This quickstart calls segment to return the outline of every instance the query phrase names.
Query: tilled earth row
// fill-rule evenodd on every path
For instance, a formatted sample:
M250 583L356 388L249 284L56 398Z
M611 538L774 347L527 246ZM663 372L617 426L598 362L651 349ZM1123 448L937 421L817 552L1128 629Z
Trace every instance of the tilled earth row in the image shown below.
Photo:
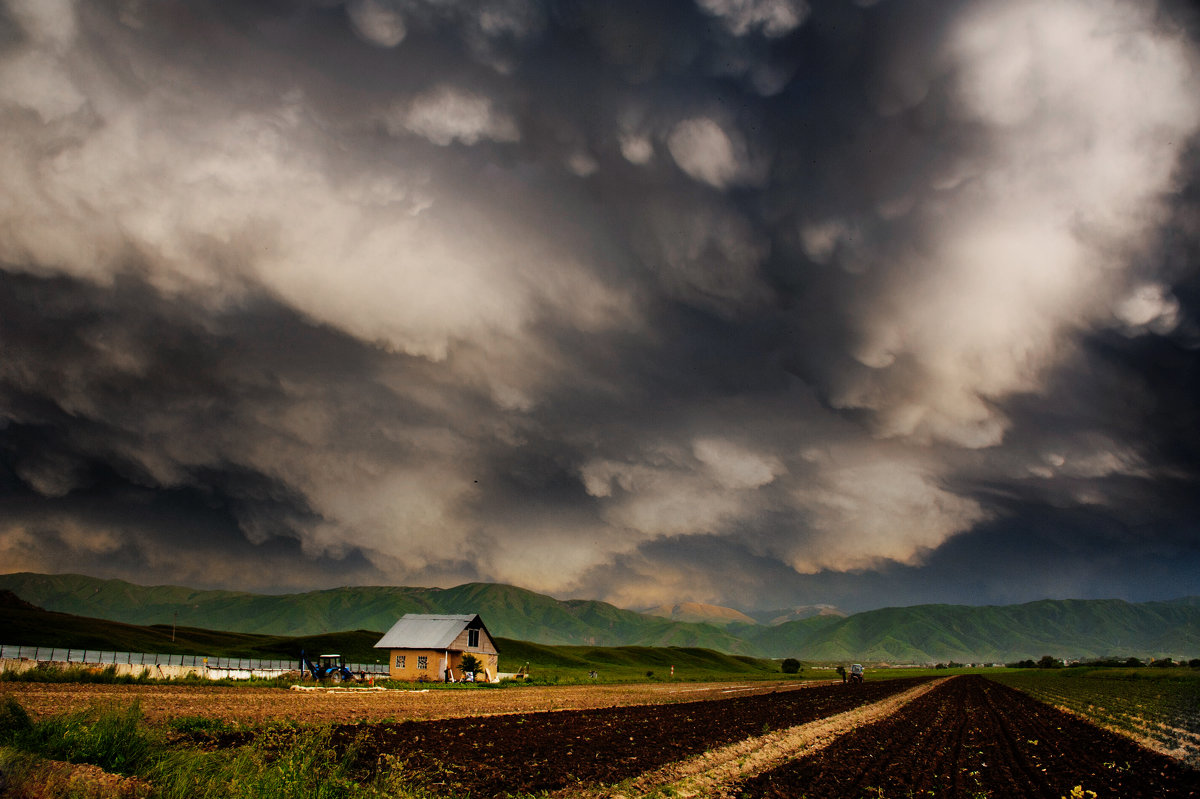
M1075 795L1124 798L1200 796L1200 772L1141 747L1129 740L1039 702L1015 690L977 676L959 676L920 697L887 718L848 733L821 752L795 760L733 786L729 793L754 799L888 796L989 797L1041 797L1052 799Z
M507 713L666 703L787 690L808 690L806 683L745 682L741 683L659 683L558 686L515 686L498 689L482 686L425 690L369 690L341 689L296 691L273 687L233 686L145 685L54 683L4 683L0 694L12 694L32 716L39 717L87 708L90 704L125 704L137 700L145 718L152 723L164 723L181 717L201 716L241 725L259 725L284 719L304 723L363 723L491 715Z
M342 746L357 738L359 769L367 776L391 755L415 781L443 793L481 797L550 791L600 784L610 785L717 747L841 713L898 694L927 678L909 678L867 683L859 686L827 685L772 694L713 701L501 716L340 727L336 731Z

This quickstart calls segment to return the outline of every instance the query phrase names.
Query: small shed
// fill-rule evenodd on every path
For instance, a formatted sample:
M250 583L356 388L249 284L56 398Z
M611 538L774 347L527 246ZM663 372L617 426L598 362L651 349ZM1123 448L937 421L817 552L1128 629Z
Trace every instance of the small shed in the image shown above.
M464 655L471 654L481 663L482 672L475 675L476 679L489 682L498 680L498 651L492 638L478 614L446 615L422 614L405 614L385 634L373 648L388 650L389 676L393 679L408 681L464 679L461 663Z

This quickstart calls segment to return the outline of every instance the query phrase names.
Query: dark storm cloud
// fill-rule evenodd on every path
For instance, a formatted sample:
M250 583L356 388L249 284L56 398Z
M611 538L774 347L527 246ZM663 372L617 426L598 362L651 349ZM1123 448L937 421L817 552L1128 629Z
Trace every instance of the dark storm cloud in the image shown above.
M1178 9L1122 2L874 3L729 0L650 3L427 2L91 3L8 0L0 40L0 343L0 484L6 509L0 543L10 569L76 569L145 580L281 588L369 582L445 584L478 578L644 606L679 598L760 607L835 602L851 608L928 599L1006 601L1066 594L1147 596L1140 582L1154 575L1164 592L1194 592L1196 445L1197 242L1195 21Z

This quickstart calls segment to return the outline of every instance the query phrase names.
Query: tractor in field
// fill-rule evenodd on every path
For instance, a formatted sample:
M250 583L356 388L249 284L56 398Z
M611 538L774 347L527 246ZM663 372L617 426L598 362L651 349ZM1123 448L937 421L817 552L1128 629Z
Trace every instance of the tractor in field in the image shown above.
M318 682L328 681L337 683L355 681L359 678L344 664L341 654L323 654L318 657L316 662L308 658L302 649L301 656L301 672L303 678L306 674Z
M852 664L849 671L848 680L850 684L861 684L864 679L864 667L860 664Z

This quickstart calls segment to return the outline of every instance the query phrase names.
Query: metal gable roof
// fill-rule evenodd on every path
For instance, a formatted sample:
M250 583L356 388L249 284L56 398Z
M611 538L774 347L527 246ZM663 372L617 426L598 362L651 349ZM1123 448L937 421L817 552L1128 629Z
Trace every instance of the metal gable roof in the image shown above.
M469 626L480 618L475 614L451 615L417 614L404 614L384 635L373 648L394 649L442 649L448 647ZM478 626L482 627L481 621Z

